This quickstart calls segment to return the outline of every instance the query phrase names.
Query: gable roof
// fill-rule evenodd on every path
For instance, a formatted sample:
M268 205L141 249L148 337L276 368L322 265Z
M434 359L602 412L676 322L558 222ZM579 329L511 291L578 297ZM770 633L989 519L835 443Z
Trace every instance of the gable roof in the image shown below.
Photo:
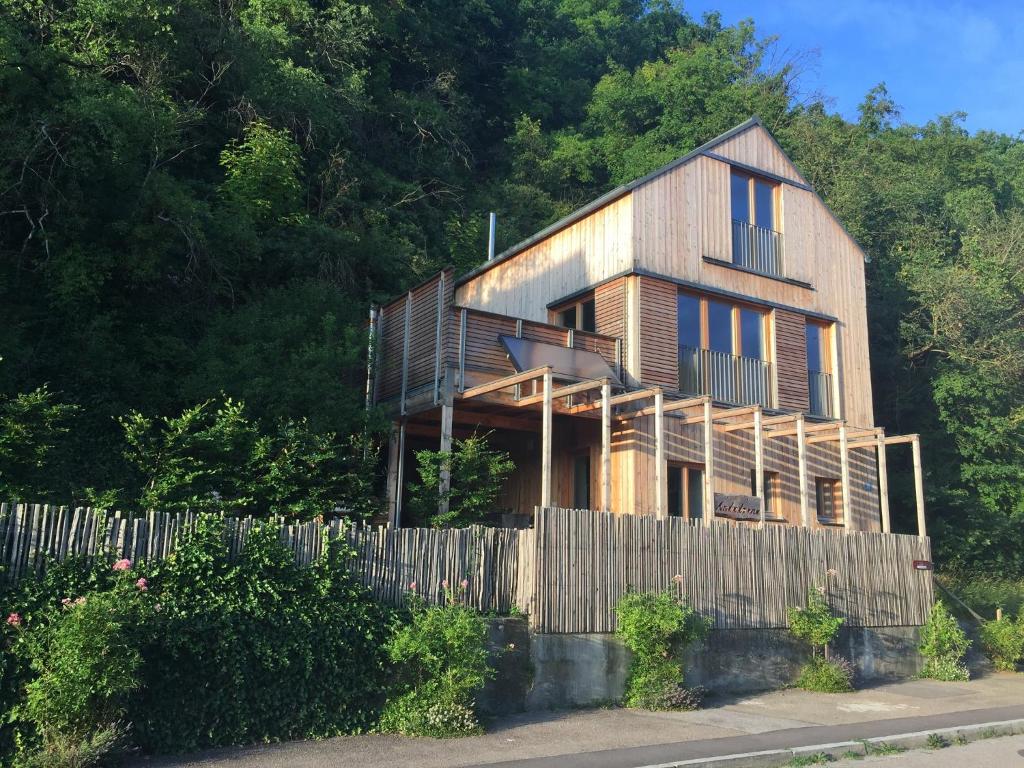
M652 180L685 164L700 156L706 156L771 177L777 180L812 192L861 253L865 261L871 260L827 204L804 179L774 136L764 126L759 117L755 115L675 160L629 183L616 187L527 238L459 277L455 281L456 286L463 284L502 262L515 256L525 250L588 216L595 211L620 198ZM793 168L800 181L767 173L763 170L717 154L711 151L733 138L755 127L761 128L784 158Z

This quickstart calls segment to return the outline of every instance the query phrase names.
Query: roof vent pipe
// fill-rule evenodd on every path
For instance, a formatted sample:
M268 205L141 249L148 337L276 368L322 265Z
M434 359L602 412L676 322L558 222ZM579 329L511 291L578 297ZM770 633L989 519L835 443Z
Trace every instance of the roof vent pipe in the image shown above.
M495 244L496 222L496 212L489 212L489 228L488 245L487 258L489 262L495 258Z

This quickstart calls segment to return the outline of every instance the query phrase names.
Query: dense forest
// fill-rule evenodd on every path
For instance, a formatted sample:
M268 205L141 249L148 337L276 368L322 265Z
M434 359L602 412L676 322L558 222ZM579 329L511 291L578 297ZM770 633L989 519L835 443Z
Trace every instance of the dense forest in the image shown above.
M499 211L499 250L606 190L648 172L751 116L758 114L871 257L867 266L876 416L889 431L923 434L928 502L941 563L947 567L1024 574L1024 161L1024 145L1014 136L965 130L957 113L917 126L901 122L897 95L879 85L866 95L856 120L844 119L800 82L807 60L757 33L755 21L726 27L715 14L697 20L669 0L366 0L92 0L0 0L0 496L136 504L225 498L303 514L331 500L372 492L372 451L362 444L362 329L367 307L450 263L467 270L485 254L486 211ZM896 493L906 493L910 478L896 466Z

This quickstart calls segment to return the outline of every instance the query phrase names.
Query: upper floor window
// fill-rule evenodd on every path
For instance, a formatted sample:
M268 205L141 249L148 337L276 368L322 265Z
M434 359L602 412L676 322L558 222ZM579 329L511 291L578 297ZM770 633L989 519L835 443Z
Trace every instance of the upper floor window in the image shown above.
M593 296L574 301L554 310L558 324L564 327L583 331L596 332L596 304Z
M809 412L814 415L830 418L833 416L834 386L832 366L831 326L825 323L808 319L806 323L806 349L809 403Z
M779 220L779 184L766 179L733 169L731 173L731 206L733 263L771 275L782 275L783 243Z
M678 297L677 321L679 352L679 391L697 394L711 394L715 399L732 403L772 406L768 335L769 314L758 308L682 291Z

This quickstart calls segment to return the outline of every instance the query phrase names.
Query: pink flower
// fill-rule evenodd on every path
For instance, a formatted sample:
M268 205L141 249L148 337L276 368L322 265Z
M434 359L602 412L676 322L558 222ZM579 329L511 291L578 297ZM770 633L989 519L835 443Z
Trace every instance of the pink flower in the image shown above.
M66 597L61 600L62 607L63 606L67 606L71 603L71 599L67 597Z
M116 561L112 566L113 571L128 571L131 567L131 561L126 558Z
M465 579L460 583L461 588L463 589L467 589L469 584L469 580Z
M417 587L417 583L414 581L409 584L409 590L411 591L415 591Z
M16 627L21 626L22 620L19 614L15 612L11 612L5 621L9 626Z
M444 589L448 589L449 583L447 579L445 579L441 581L441 587Z
M148 581L144 578L139 578L135 584L139 591L147 591L148 587Z

